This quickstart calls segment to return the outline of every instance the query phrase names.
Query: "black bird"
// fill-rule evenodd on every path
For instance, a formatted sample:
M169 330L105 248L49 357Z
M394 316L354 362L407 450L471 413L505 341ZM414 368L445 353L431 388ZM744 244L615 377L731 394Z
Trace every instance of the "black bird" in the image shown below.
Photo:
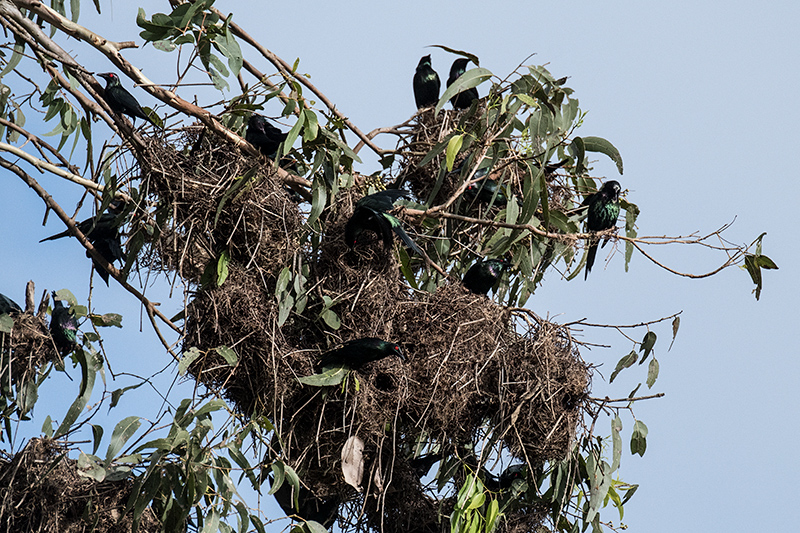
M365 231L372 231L382 239L386 248L391 248L393 240L392 232L398 235L403 242L413 251L419 255L423 253L403 229L400 220L386 212L392 209L395 201L402 197L408 197L408 192L400 189L387 189L362 198L356 203L354 212L345 227L345 241L348 247L352 249L356 245L361 234Z
M53 291L53 305L51 321L49 326L50 332L57 348L62 357L71 352L77 345L77 333L78 325L77 320L72 314L71 310L63 306L62 302Z
M427 475L433 465L437 462L441 460L441 454L437 453L430 453L412 459L409 461L409 465L417 477L421 478Z
M0 314L22 313L22 310L18 304L6 296L0 293Z
M403 361L407 360L399 345L394 343L387 342L377 338L361 338L346 342L339 347L325 353L321 356L320 367L324 367L336 365L342 365L354 370L361 368L365 364L382 359L391 355L395 355Z
M339 497L334 495L323 500L314 495L311 491L301 485L297 496L298 508L294 508L293 486L286 479L274 494L276 500L287 516L298 516L307 521L314 521L329 529L338 517Z
M135 118L141 118L148 121L155 126L159 127L144 111L134 96L130 93L122 86L119 77L115 74L110 72L97 74L102 78L106 80L107 84L103 96L104 100L115 113L127 115L132 118L135 125Z
M489 290L495 285L502 275L504 270L508 265L508 260L491 259L486 260L480 260L472 265L463 277L462 282L467 289L476 294L484 295L488 294Z
M277 155L277 151L280 145L286 138L288 134L283 132L268 122L266 118L260 115L254 114L249 118L245 139L259 149L260 152L271 159L275 159Z
M494 492L499 492L511 488L515 479L524 479L526 467L524 464L519 464L515 465L512 465L502 472L499 477L495 476L487 471L484 481L484 485L490 490Z
M421 58L418 64L413 80L413 87L416 105L418 109L435 106L438 101L441 83L438 74L431 68L431 55L426 55Z
M483 179L475 183L469 185L465 191L466 195L471 201L476 199L480 202L488 204L494 198L494 206L502 207L507 206L508 198L502 185L496 181L485 176ZM486 174L485 169L483 174L479 174L483 168L475 173L475 177L479 177Z
M588 213L586 223L586 232L593 232L611 229L615 226L620 212L619 197L621 186L617 181L612 180L603 184L599 191L588 196L581 204L588 206ZM590 245L587 256L585 275L586 280L595 260L599 239L590 239ZM607 239L602 243L605 247Z
M87 219L77 224L77 228L83 233L93 246L107 262L112 264L116 261L126 262L126 255L122 249L118 218L124 208L124 202L114 200L109 206L108 211L98 216ZM105 269L93 260L93 265L96 271L106 284L109 285L109 274ZM43 242L57 239L71 235L68 230L43 239L38 242ZM87 252L87 257L91 256Z
M471 103L479 98L477 88L473 87L457 94L449 100L455 109L466 109L470 107ZM447 82L447 87L450 87L459 77L465 73L469 59L465 58L458 58L452 64Z

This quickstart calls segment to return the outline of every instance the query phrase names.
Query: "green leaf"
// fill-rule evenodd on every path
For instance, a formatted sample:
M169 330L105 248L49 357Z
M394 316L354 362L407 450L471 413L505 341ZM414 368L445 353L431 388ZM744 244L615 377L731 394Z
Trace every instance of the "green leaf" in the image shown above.
M327 204L327 189L322 179L315 179L312 183L312 196L311 209L306 224L311 227L315 223Z
M4 76L9 72L13 71L17 66L21 60L23 56L25 45L24 40L17 38L14 45L14 50L11 57L8 61L6 67L0 73L0 79Z
M77 462L78 475L92 479L98 482L102 482L106 477L106 469L98 464L94 457L81 452Z
M0 333L10 334L12 332L14 321L8 314L0 314Z
M178 47L172 42L168 40L158 40L153 42L153 46L158 50L166 52L171 52Z
M648 433L648 427L641 421L637 420L634 425L633 432L630 445L632 454L638 454L642 457L646 450L646 437Z
M645 335L640 346L639 350L644 352L642 359L639 364L642 364L647 358L651 352L656 342L657 338L656 334L652 331L648 331Z
M328 530L322 525L317 522L312 520L307 520L303 525L303 529L308 533L328 533Z
M53 437L58 438L64 435L71 429L72 425L78 418L87 404L91 395L95 381L97 371L101 366L100 362L94 354L88 353L81 348L77 348L73 353L73 357L77 360L81 367L82 373L82 378L78 396L73 402L64 417L61 424Z
M628 368L634 364L638 360L638 355L634 349L629 354L621 358L618 362L614 370L611 375L609 382L612 383L616 377L623 369Z
M93 435L93 446L92 455L96 454L103 436L104 432L104 428L99 425L91 424L92 431ZM51 430L52 433L52 427Z
M616 164L618 172L622 175L623 173L623 162L619 151L608 140L598 137L591 136L589 137L583 137L584 148L587 151L603 153L612 159Z
M299 382L308 385L320 387L339 385L351 370L345 366L337 365L336 366L326 367L320 374L316 374L309 376L305 376L297 378Z
M341 325L341 322L339 317L336 313L329 309L324 309L320 314L321 317L326 324L334 330L338 330Z
M102 315L90 314L89 319L91 320L92 324L98 327L110 327L112 326L120 328L122 327L121 320L122 322L122 315L115 313L107 313Z
M107 467L121 450L130 437L136 432L141 425L140 420L138 416L129 416L118 423L113 430L110 443L107 452L104 466Z
M288 133L285 140L282 145L283 148L280 155L286 155L291 149L305 123L305 119L306 117L305 113L301 113L293 126Z
M184 376L186 373L188 368L196 359L202 355L202 352L196 347L191 347L190 349L184 352L179 362L178 371L180 376Z
M438 113L443 107L453 96L471 88L475 87L492 77L492 73L488 69L480 68L475 68L467 71L445 90L438 102L435 109L435 113Z
M49 438L51 438L53 434L54 429L52 420L50 416L46 416L46 417L42 426L42 433ZM94 452L97 448L95 447Z
M273 472L273 478L272 482L271 487L268 493L270 495L274 495L280 488L284 481L284 464L281 460L277 460L272 463L271 468Z
M658 376L659 372L659 364L656 358L654 357L649 364L648 374L646 382L648 388L652 388L652 387L656 380Z
M215 348L215 350L218 354L224 358L228 365L232 367L235 366L238 361L238 357L235 351L229 347L223 345Z
M763 269L774 269L776 270L780 268L768 257L764 255L757 255L758 262L759 266Z
M611 422L611 433L613 446L612 453L612 459L611 472L616 471L620 466L622 450L622 441L620 433L623 428L622 419L617 415Z
M221 286L227 278L229 273L228 266L230 259L230 255L228 250L223 250L220 254L217 262L216 279L216 283L217 287Z
M494 530L496 521L499 516L499 505L497 500L493 499L490 503L486 513L486 519L484 533L490 533Z
M455 159L459 152L463 143L464 137L462 133L457 135L453 135L448 142L446 153L446 167L448 172L451 172L453 169Z
M486 498L486 492L481 492L474 495L471 499L469 504L465 510L477 509L483 506Z
M440 142L431 149L416 166L418 168L422 168L431 161L438 155L447 148L450 140L446 140Z

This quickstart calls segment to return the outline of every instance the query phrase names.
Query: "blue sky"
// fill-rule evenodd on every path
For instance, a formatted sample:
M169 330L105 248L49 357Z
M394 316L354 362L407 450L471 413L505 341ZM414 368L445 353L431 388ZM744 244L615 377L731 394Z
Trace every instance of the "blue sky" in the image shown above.
M793 102L800 82L798 23L800 7L797 3L713 2L480 2L300 2L253 11L254 2L218 0L217 5L267 47L290 62L299 57L301 70L364 131L405 121L415 110L410 81L420 56L431 53L434 67L444 79L453 58L430 44L441 44L478 54L484 67L503 77L532 52L530 63L545 64L556 77L566 76L587 116L579 134L604 136L618 146L625 163L625 175L618 176L612 163L600 155L592 174L617 179L642 211L638 221L639 235L684 235L694 232L707 233L736 220L724 236L736 243L748 243L766 230L765 251L781 268L767 273L760 303L753 298L748 274L734 267L704 281L677 278L636 255L625 274L621 254L614 255L606 268L603 249L589 279L566 282L552 272L528 303L537 313L564 322L586 318L590 323L633 324L683 311L681 328L672 350L667 352L669 325L656 327L661 375L653 390L667 396L636 405L635 414L650 427L645 458L623 456L621 477L642 486L627 506L624 521L632 531L664 532L784 530L793 521L794 495L800 464L787 445L798 438L796 393L800 364L794 338L797 327L798 255L788 206L800 196L794 161L800 112ZM40 290L67 287L85 300L89 264L79 246L69 240L40 244L36 241L60 229L52 216L47 228L41 228L42 204L17 178L5 173L1 205L6 229L0 235L0 261L0 291L21 302L25 281L35 279ZM139 334L140 314L133 299L113 284L110 290L101 285L93 294L98 310L123 312L125 330L107 332L106 345L115 371L137 372L144 362L155 370L168 362L145 321ZM103 2L103 19L90 15L91 3L85 2L81 22L114 40L138 40L135 2ZM583 339L613 347L582 352L607 378L618 359L631 349L630 342L609 330L587 329ZM681 270L698 273L714 268L725 259L706 250L672 246L652 250L658 259ZM150 48L122 51L154 81L174 80L173 58ZM595 375L595 396L624 396L644 377L645 367L624 372L611 387ZM80 47L79 59L100 73L112 69L97 52ZM52 397L35 414L57 416L67 409ZM43 184L57 194L75 195L67 185L42 176ZM166 309L179 308L180 294L170 303L162 284L153 288ZM141 0L147 14L169 10L167 1ZM244 53L264 71L269 67L248 49ZM629 436L633 420L623 415L624 435ZM364 172L377 170L377 164L365 157ZM155 100L137 91L144 106ZM613 511L603 516L618 521Z

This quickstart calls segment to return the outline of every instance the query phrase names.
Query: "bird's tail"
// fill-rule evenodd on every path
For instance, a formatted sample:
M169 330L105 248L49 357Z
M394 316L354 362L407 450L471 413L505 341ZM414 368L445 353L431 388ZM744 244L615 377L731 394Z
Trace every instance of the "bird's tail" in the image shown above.
M400 238L408 248L418 255L422 256L423 254L421 250L405 231L402 227L401 221L392 215L384 213L383 216L387 218L393 230Z
M596 256L598 247L598 241L593 240L589 248L587 255L587 260L585 270L585 281L588 277L588 273L590 272L593 265L595 261Z
M70 235L69 230L56 234L50 236L40 240L40 244L42 242L59 239Z

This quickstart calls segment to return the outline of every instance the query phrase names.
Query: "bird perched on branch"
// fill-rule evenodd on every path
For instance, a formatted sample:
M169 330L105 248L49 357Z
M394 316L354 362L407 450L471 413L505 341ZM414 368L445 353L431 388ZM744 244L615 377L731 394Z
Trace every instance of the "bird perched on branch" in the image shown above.
M288 134L283 132L268 122L266 118L260 115L254 114L249 118L245 139L259 149L263 154L271 159L275 159L277 155L277 151L280 145L286 138Z
M471 103L479 98L477 88L473 87L454 95L450 100L454 109L466 109L470 107ZM466 68L469 61L469 58L458 58L453 63L450 69L449 76L447 82L447 87L449 87L461 76L466 72Z
M122 86L119 77L115 74L110 72L108 73L101 73L97 75L106 80L107 84L103 94L103 98L109 106L115 113L127 115L132 118L135 125L135 118L142 118L157 127L161 127L147 115L133 95Z
M495 285L502 275L504 270L509 264L508 260L502 259L490 259L486 260L480 260L473 264L463 277L462 282L467 289L476 294L483 295L488 294L489 290Z
M394 216L386 212L392 209L396 201L402 197L408 197L409 192L399 189L387 189L362 198L356 203L353 215L349 219L345 227L345 241L348 247L352 249L358 242L361 235L364 231L372 231L382 239L386 248L392 247L393 238L392 232L398 235L405 244L417 254L422 255L421 251L414 242L403 229L401 221Z
M421 58L418 64L413 80L413 87L416 105L418 109L435 106L438 101L441 83L438 74L432 69L431 58L430 54Z
M22 310L18 304L6 296L0 293L0 314L22 313Z
M122 248L119 227L120 223L118 219L124 208L124 202L115 199L109 206L108 211L98 216L91 217L77 224L77 227L106 261L112 264L116 261L125 262L126 256ZM108 286L109 274L105 269L93 260L93 265L98 274ZM70 230L50 236L39 241L43 242L57 239L71 235ZM87 257L91 256L87 252Z
M78 324L70 309L63 306L62 301L57 297L56 292L52 292L53 304L52 315L49 329L55 344L62 357L71 352L77 346L77 334Z
M465 191L465 195L473 202L476 198L479 202L488 204L494 199L494 205L500 207L506 206L508 201L508 197L503 186L498 182L487 177L475 183L470 184ZM486 174L486 169L481 169L475 172L474 177L479 177Z
M598 191L590 195L583 201L582 205L588 206L588 211L586 223L586 232L594 232L608 230L615 226L620 212L619 197L621 186L617 181L612 180L603 184ZM585 273L586 280L595 260L599 239L590 239L590 244L588 252ZM606 238L603 243L603 247L608 239Z
M354 339L345 343L339 347L325 353L321 356L320 367L339 365L345 366L353 370L357 370L366 364L393 355L398 357L403 361L407 360L402 350L398 344L387 342L377 338L370 338Z

